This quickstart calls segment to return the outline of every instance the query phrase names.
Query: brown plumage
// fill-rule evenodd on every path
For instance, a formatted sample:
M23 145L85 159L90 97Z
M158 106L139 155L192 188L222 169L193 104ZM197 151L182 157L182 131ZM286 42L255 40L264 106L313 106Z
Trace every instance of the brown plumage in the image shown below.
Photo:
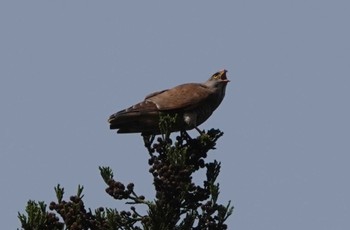
M143 101L132 106L124 110L118 112L110 116L108 120L110 124L110 129L117 129L119 133L142 133L143 135L158 134L160 133L159 126L159 118L160 114L168 114L173 115L177 114L177 119L172 131L180 131L189 130L195 128L207 120L216 108L219 106L225 95L226 86L229 81L226 76L226 70L223 70L216 73L204 83L189 83L180 85L170 89L153 93L147 96Z

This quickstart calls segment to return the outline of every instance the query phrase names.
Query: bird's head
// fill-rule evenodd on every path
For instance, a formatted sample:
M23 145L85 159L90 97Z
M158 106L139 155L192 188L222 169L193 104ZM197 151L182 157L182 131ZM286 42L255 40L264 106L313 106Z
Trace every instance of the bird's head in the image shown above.
M218 72L217 72L211 76L205 84L210 87L215 87L226 86L227 83L231 81L229 80L228 80L226 75L227 71L225 69Z

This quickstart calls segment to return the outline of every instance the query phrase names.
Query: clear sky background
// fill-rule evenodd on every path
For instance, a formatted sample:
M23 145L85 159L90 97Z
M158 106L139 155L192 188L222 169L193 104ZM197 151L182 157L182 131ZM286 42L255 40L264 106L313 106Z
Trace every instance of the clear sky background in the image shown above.
M224 101L211 118L201 128L220 128L225 134L218 142L217 150L211 153L211 158L222 162L222 171L218 180L221 185L221 204L231 199L236 210L227 222L230 229L267 229L271 230L314 229L350 229L350 132L350 43L350 1L295 0L178 1L174 2L150 1L11 1L2 0L0 4L0 207L1 229L14 229L21 226L16 216L18 211L22 212L29 199L49 201L55 200L54 187L58 182L65 188L67 196L75 194L78 184L84 185L86 206L94 209L100 206L124 208L121 202L115 201L104 192L106 186L99 174L98 166L110 166L118 179L124 182L134 182L138 193L151 200L154 194L147 162L148 157L140 135L118 135L108 129L107 119L109 115L141 100L149 93L189 82L204 82L216 71L224 68L228 70L229 83Z

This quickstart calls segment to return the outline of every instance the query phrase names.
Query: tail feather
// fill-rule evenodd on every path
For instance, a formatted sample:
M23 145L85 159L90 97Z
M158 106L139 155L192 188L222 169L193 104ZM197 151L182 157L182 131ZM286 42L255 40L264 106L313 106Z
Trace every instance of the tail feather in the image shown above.
M110 116L108 120L110 124L110 129L118 129L118 133L134 133L143 132L141 133L150 132L156 132L158 129L159 117L159 113L158 109L154 103L146 101L142 101L144 102L139 103L124 110L118 112Z

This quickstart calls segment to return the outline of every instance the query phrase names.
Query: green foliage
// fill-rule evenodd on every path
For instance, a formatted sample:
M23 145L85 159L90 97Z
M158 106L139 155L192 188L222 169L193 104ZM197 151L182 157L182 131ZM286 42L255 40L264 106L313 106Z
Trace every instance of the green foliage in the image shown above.
M23 229L40 230L45 229L60 230L64 228L64 224L60 222L58 218L54 213L50 213L46 211L46 204L43 203L45 202L37 202L30 200L29 200L26 207L25 212L26 210L27 215L19 213L18 212L18 217L21 223Z
M49 229L96 229L103 230L122 229L133 230L142 229L147 230L156 229L163 230L174 229L178 230L195 229L227 229L225 222L234 210L231 204L223 205L218 203L219 185L216 181L220 172L221 164L215 160L211 162L205 162L208 151L215 149L216 141L224 134L220 131L213 129L203 133L193 140L186 132L182 132L173 141L170 137L171 124L176 120L168 116L163 116L159 125L164 134L156 138L156 136L144 136L144 142L150 157L148 162L153 179L153 183L156 193L155 198L149 201L142 195L138 195L132 182L126 185L115 179L112 170L108 167L99 167L101 175L107 186L106 193L117 200L121 200L130 205L130 210L120 210L100 207L93 211L85 209L82 192L84 187L79 186L76 195L64 201L64 189L57 185L55 189L57 202L52 201L49 206L50 211L47 211L44 202L29 201L26 208L26 214L18 214L23 230L38 229L42 230ZM202 185L198 185L193 182L192 175L201 170L206 170L206 176ZM144 214L137 211L139 205L144 205L148 209Z

